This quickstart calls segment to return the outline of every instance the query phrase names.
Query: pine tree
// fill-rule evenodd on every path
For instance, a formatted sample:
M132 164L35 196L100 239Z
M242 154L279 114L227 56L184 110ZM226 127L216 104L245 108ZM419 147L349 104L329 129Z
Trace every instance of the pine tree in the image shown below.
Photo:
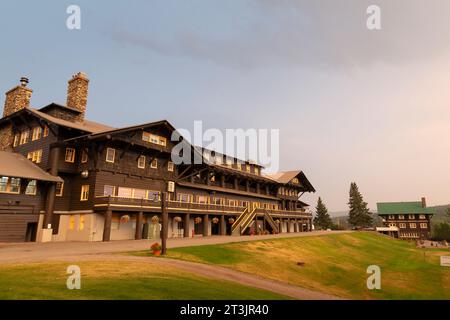
M326 207L321 198L319 196L316 208L316 215L314 219L314 222L315 228L322 229L326 229L331 228L334 226L330 216Z
M372 225L373 221L372 215L367 207L367 203L364 201L362 196L356 184L357 183L352 182L350 187L349 198L349 207L350 209L349 214L349 218L348 220L349 224L355 227L367 227Z

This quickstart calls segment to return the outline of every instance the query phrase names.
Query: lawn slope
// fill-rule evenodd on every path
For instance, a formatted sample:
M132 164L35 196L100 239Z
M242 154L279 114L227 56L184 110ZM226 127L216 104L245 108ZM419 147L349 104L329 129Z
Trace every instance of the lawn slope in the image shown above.
M394 239L374 233L364 232L308 237L290 238L192 247L178 248L169 250L169 257L210 264L214 264L311 289L347 298L362 299L450 299L450 268L439 266L439 255L450 255L450 250L424 249L417 249L413 243ZM378 265L381 269L381 290L367 290L366 281L368 276L366 272L368 265Z
M226 281L220 281L194 275L174 268L157 266L150 263L132 262L109 262L51 263L8 265L0 265L0 299L192 299L196 300L211 299L289 299L280 295ZM66 286L67 275L66 271L69 264L77 264L81 270L81 290L68 290Z

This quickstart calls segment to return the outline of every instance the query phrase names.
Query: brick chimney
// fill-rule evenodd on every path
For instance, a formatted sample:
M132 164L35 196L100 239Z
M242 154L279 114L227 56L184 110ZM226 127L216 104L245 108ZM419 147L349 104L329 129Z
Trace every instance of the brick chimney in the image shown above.
M84 120L87 104L88 88L89 80L86 74L82 72L80 72L72 76L72 77L68 82L67 100L66 105L68 107L82 111L76 119L78 121L82 121Z
M421 199L422 204L422 208L426 208L427 207L426 203L426 199L427 198L423 197Z
M6 96L4 108L3 117L5 117L11 114L21 110L29 107L30 103L31 96L33 91L27 87L28 82L29 82L27 78L23 77L20 80L20 85L6 92Z

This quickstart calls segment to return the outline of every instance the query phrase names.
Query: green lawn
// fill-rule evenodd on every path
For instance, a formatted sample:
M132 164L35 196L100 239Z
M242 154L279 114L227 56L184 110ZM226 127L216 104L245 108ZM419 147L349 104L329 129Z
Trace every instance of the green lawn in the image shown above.
M210 264L214 264L319 291L347 298L362 299L450 299L450 268L439 266L439 255L450 255L450 250L426 249L417 249L413 243L389 238L375 233L356 232L354 233L268 240L179 248L169 250L169 257ZM366 270L369 265L378 265L381 269L381 290L368 290L366 284L367 276ZM299 266L297 262L303 262L304 266Z
M224 300L235 299L289 299L277 294L249 287L226 281L218 281L198 276L172 268L155 266L149 263L131 262L82 262L78 263L60 263L5 265L0 266L0 299L200 299L220 299ZM66 271L69 264L79 265L81 269L81 290L67 290L66 285L67 276Z

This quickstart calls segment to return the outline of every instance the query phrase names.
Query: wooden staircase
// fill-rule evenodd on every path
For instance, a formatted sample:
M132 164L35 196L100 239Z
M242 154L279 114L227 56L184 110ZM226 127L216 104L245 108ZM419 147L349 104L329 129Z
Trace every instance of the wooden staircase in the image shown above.
M247 207L240 215L233 224L232 227L232 235L242 235L245 231L250 225L254 219L256 215L256 208L254 208L251 212Z
M272 227L273 233L279 233L279 228L278 224L274 221L271 215L265 209L264 214L264 218L268 224Z

